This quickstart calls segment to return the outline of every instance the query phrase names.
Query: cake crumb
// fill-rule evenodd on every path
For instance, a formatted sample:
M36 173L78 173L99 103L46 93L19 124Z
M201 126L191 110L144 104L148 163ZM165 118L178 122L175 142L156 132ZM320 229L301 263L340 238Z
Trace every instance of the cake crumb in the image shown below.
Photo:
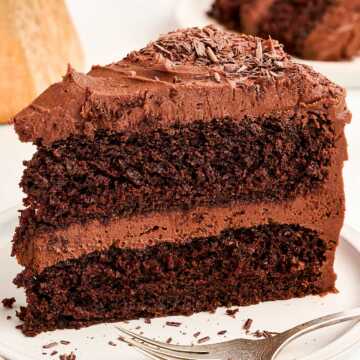
M145 318L144 321L146 324L151 324L151 319L149 318Z
M243 329L247 332L249 331L253 322L254 321L250 318L248 318L245 322L243 326Z
M167 321L166 324L168 326L178 327L182 325L181 324L180 322L173 322Z
M211 337L208 336L204 337L198 340L197 342L200 344L200 343L204 343L210 340L210 338Z
M13 316L9 315L5 318L8 320L12 319L12 317Z
M76 355L72 352L69 354L63 354L59 356L59 360L76 360Z
M14 304L16 301L17 300L13 297L9 298L4 298L2 301L3 307L8 309L12 309Z
M240 310L238 308L236 309L231 310L233 309L227 309L226 311L226 315L230 316L234 318L236 313Z

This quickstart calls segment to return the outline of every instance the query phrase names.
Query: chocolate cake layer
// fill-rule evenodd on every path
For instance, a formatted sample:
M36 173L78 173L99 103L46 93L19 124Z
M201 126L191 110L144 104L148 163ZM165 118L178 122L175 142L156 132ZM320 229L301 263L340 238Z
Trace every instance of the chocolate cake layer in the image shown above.
M187 210L176 210L160 212L155 211L144 215L135 215L128 217L117 217L105 223L95 219L82 224L72 224L62 229L34 228L39 231L31 231L27 228L28 214L27 209L21 217L21 222L15 234L13 251L21 265L31 269L35 273L39 273L46 268L64 260L76 258L95 251L106 251L109 247L141 249L163 242L183 243L194 237L218 236L225 228L245 228L274 223L296 224L318 232L325 241L338 238L343 221L344 211L344 199L342 175L343 162L347 157L345 139L343 135L337 142L337 150L334 155L328 177L324 183L317 191L299 196L292 200L277 202L231 202L225 205L212 207L197 207Z
M352 58L360 52L360 2L356 0L241 0L234 1L216 0L210 14L231 28L235 28L244 33L266 37L270 35L285 45L285 50L294 55L304 58L318 60L336 60Z
M267 300L284 299L334 291L333 287L335 276L332 269L333 252L338 240L325 242L313 231L296 225L272 224L258 227L223 230L218 237L195 238L184 244L163 243L140 250L111 248L104 252L95 252L77 259L59 263L35 276L30 270L26 270L16 278L16 285L26 287L28 306L22 312L21 317L24 322L22 329L26 335L32 336L42 331L72 327L77 328L104 321L119 321L137 318L181 314L189 315L195 312L215 309L219 306L248 305Z
M55 143L50 147L40 146L32 160L27 162L21 185L27 196L25 203L33 212L31 223L35 226L62 227L71 223L97 219L104 221L115 216L124 216L171 209L189 209L195 206L214 206L236 200L250 201L278 201L316 190L326 180L335 144L335 129L325 114L298 114L288 118L270 118L254 119L246 118L240 122L227 119L191 123L186 126L176 125L166 129L155 129L142 133L122 133L98 132L92 141L85 138L74 137Z

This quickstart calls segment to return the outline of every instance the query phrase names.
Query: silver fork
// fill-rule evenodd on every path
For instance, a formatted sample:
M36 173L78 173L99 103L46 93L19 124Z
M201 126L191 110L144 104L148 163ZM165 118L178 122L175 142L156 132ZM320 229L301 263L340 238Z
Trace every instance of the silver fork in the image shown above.
M120 332L124 335L123 340L152 359L159 360L199 360L203 359L212 360L273 360L285 346L295 339L307 333L329 326L352 320L360 319L360 307L355 309L328 315L312 320L271 337L259 340L241 339L232 340L215 344L205 345L187 346L173 345L156 341L134 333L122 327L117 327Z

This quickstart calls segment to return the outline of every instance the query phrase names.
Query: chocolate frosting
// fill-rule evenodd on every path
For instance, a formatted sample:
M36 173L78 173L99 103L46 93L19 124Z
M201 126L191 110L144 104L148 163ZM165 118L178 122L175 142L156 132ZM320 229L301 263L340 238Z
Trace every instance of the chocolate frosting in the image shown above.
M216 118L230 117L240 122L245 116L254 117L269 115L280 116L295 108L300 110L325 109L343 103L344 91L308 67L294 63L284 52L279 42L221 31L211 25L202 29L194 28L173 32L161 37L141 50L130 53L127 57L119 62L104 67L95 65L87 75L79 73L70 67L62 82L53 85L14 118L15 128L22 141L41 142L46 145L73 135L79 135L92 137L97 130L105 129L117 132L144 129L155 126L168 126L175 122L186 123L197 120L206 121Z

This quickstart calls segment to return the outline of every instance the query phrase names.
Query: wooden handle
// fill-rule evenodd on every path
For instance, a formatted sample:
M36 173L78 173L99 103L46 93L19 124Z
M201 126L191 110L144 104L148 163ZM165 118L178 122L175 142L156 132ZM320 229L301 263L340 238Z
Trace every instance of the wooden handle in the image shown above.
M83 57L78 38L65 4L65 0L0 0L0 52L1 56L0 67L1 78L0 83L0 122L7 122L19 111L26 106L38 95L54 82L60 81L66 70L69 62L78 71L83 71Z

